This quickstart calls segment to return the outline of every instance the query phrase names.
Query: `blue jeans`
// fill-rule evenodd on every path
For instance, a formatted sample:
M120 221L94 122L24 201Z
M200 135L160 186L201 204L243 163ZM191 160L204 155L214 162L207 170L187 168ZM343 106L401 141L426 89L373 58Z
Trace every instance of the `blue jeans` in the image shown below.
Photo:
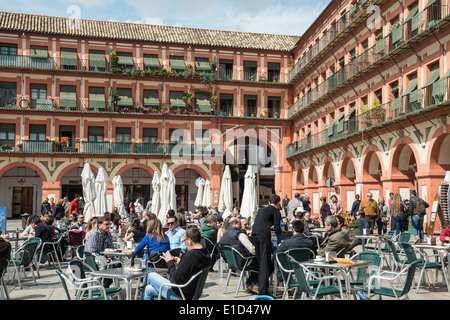
M395 219L396 231L396 235L400 234L400 233L404 232L405 217L401 215L398 215Z
M387 231L387 223L383 223L381 219L380 217L380 219L376 221L378 229L378 234L380 235L384 235Z
M170 283L170 280L156 273L150 273L147 278L147 284L144 290L144 293L141 300L153 300L158 299L159 291L161 285L165 283ZM162 289L163 291L161 297L165 300L182 300L181 297L176 294L172 288L166 286Z
M413 214L411 219L413 232L415 238L420 238L420 241L423 241L424 235L423 225L424 221L424 217L416 214Z

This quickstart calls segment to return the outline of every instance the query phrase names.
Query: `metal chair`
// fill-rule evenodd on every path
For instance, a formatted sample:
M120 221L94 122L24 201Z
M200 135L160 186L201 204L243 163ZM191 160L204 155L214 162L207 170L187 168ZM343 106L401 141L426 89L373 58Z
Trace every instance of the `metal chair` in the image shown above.
M419 259L419 263L417 264L417 268L421 270L418 282L416 288L416 292L417 294L423 279L430 285L431 282L428 279L426 271L434 270L442 272L442 277L446 279L446 270L443 270L441 263L437 262L430 261L430 257L437 257L440 255L429 255L425 252L422 252L414 248L411 244L407 243L398 244L403 248L407 258L407 262L411 263ZM417 252L420 256L420 259L416 255Z
M30 267L31 274L35 285L37 285L33 269L31 264L32 264L36 251L38 244L37 242L28 242L25 246L21 247L13 253L9 262L9 266L14 268L14 272L11 279L12 284L14 280L14 274L17 274L18 283L20 289L22 289L20 273L22 271L26 277L25 268Z
M400 266L402 268L405 263L406 263L406 259L401 259L400 257L400 253L402 250L396 246L396 245L392 240L388 239L386 240L388 247L389 247L393 258L392 261L391 271L393 272L397 270Z
M320 297L339 294L341 299L344 299L343 290L341 282L337 276L333 275L318 277L313 273L309 272L309 270L300 263L294 260L291 260L290 263L294 272L297 281L299 285L298 290L311 298L315 300ZM312 286L307 278L306 273L315 280L319 281L316 287ZM323 285L325 282L335 280L336 280L337 285Z
M97 290L102 294L92 298L82 299L85 300L113 300L113 298L105 293L105 288L101 285L99 281L94 279L84 282L84 287L79 287L67 276L59 269L56 269L56 272L59 276L67 298L68 300L72 300L69 291L69 287L76 290L75 300L80 300L85 295L81 293L88 292L93 290ZM89 287L88 284L92 284Z
M285 252L278 252L275 257L278 266L283 280L284 289L283 292L282 299L289 299L289 295L288 290L294 288L293 300L294 300L298 290L299 285L294 276L293 277L294 272L289 261L293 259L290 255Z
M222 251L225 257L225 259L228 264L229 270L226 282L223 293L225 293L229 282L230 277L234 270L236 271L235 274L239 275L239 279L235 294L235 297L237 297L241 283L244 285L246 284L242 282L246 272L251 270L246 270L255 257L253 256L248 257L244 257L240 252L230 246L224 245L222 247ZM243 259L244 263L243 267L239 267L235 255L239 255L241 259Z
M162 299L162 292L163 287L167 287L178 288L180 293L183 300L186 300L185 296L182 289L183 288L189 285L189 284L197 279L196 287L194 293L192 300L198 300L202 294L209 270L210 267L208 266L191 277L185 284L163 283L159 289L158 301Z
M367 278L374 274L378 274L381 272L383 265L383 260L382 255L376 252L369 251L371 252L360 252L350 258L353 260L370 261L372 263L368 266L356 268L356 278L353 277L353 273L350 274L353 279L350 280L350 284L354 295L356 300L355 292L363 288L366 282Z
M293 248L295 249L290 249L286 251L286 253L298 262L302 262L314 259L315 257L315 252L308 248Z
M3 277L6 273L8 265L9 265L9 260L5 258L0 258L0 286L1 288L2 286L7 300L9 300L9 295L7 287ZM0 300L3 300L3 295L0 288Z
M367 291L369 298L371 294L378 295L380 300L382 296L394 297L398 300L404 296L408 296L408 294L412 284L417 265L421 260L417 260L410 264L406 264L399 273L391 272L387 271L383 272L379 275L374 275L370 276L368 283L368 287L363 289L365 293ZM398 280L406 275L405 283L401 289L395 289L395 285L394 282ZM376 280L389 282L390 287L385 287L377 284L373 289L372 285Z
M71 260L68 264L68 270L72 277L75 284L80 287L83 287L84 283L92 279L87 276L84 269L83 262L80 260ZM105 288L106 295L116 295L120 300L120 293L122 289L120 286ZM92 296L96 296L101 295L101 292L97 290L94 290L91 292ZM89 294L86 291L84 294L85 295Z
M85 235L84 231L76 230L69 230L68 233L68 246L66 252L66 256L69 251L73 253L71 259L73 259L77 248L83 245L84 233Z
M84 260L85 258L84 253L85 245L81 245L76 248L76 254L78 259L80 260Z
M59 269L61 269L60 261L58 255L58 250L60 250L61 256L62 258L62 253L60 248L60 244L64 234L60 233L59 233L55 242L43 242L40 250L40 254L37 266L39 271L42 259L42 257L44 254L48 257L47 258L51 258L52 261L54 266L56 267L55 262L55 258L53 257L56 257L56 261L58 262ZM50 250L46 251L44 250L48 247L50 247ZM49 266L50 264L50 259L49 260Z

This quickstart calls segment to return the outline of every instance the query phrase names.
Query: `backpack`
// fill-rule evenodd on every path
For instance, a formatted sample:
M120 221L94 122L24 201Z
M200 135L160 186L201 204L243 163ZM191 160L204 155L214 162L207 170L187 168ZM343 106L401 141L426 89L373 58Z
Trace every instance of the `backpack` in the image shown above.
M425 216L426 214L426 207L422 199L417 199L416 202L415 212L420 216Z

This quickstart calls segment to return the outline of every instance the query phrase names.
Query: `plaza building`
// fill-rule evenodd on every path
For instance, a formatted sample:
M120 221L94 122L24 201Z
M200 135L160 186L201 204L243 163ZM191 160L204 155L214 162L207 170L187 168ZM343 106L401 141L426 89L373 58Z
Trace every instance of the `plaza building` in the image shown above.
M448 49L450 45L450 8L447 0L349 0L332 1L301 36L276 35L64 18L18 13L0 12L0 166L0 206L7 207L7 217L38 211L43 197L59 198L81 192L81 173L84 162L89 162L95 173L102 166L107 173L109 203L114 204L112 178L120 174L124 181L125 197L139 197L144 204L151 198L151 180L166 162L175 174L178 204L191 211L197 192L196 182L199 177L211 182L213 205L217 205L224 165L232 165L235 202L240 203L243 189L243 177L249 164L254 164L261 205L272 192L292 198L295 192L310 196L313 214L318 215L320 207L319 198L336 193L348 212L357 193L364 196L369 190L376 198L395 192L407 198L412 188L430 203L450 166L449 107L450 70Z

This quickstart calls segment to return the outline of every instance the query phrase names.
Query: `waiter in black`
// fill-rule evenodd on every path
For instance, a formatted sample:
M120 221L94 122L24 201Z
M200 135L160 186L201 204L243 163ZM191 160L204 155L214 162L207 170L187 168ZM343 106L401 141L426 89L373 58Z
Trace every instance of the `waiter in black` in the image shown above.
M256 215L252 229L252 234L255 246L256 256L258 260L259 270L258 280L259 284L258 293L260 295L268 295L268 287L270 274L273 272L274 266L271 260L272 245L271 236L271 227L273 226L277 235L281 235L282 231L280 225L281 215L279 210L281 198L278 195L272 194L269 199L269 205L261 209Z

